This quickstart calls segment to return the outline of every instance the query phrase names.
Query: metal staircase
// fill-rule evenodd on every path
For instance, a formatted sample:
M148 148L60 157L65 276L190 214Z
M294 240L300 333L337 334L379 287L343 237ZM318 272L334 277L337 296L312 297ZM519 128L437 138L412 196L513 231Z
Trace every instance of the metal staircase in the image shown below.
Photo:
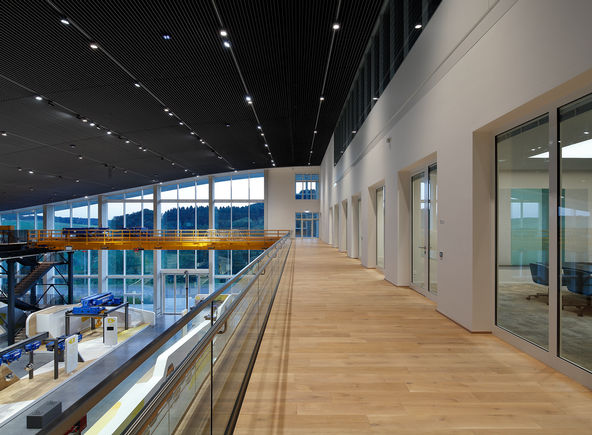
M51 268L60 263L61 262L41 262L37 263L37 265L33 267L32 271L25 277L15 286L15 294L19 296L24 294L32 288Z

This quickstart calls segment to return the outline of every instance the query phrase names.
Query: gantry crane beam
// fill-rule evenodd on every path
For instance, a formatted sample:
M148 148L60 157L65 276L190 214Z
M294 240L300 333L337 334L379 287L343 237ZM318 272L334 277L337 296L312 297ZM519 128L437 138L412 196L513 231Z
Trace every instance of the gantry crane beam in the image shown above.
M99 250L103 249L114 250L250 250L267 249L288 232L287 230L167 230L132 229L75 228L68 228L61 230L29 230L27 246L59 251L82 250Z

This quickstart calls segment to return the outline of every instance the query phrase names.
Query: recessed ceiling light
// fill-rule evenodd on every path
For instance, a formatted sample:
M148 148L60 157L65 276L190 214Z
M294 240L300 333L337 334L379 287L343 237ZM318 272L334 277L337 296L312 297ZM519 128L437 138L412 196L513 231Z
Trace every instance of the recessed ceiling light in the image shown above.
M28 173L30 174L34 174L34 171L33 170L29 170Z
M60 18L60 22L65 25L69 25L70 23L66 18L62 18L61 20Z
M231 45L229 41L225 40L223 43L224 47L229 48L231 47Z
M316 134L319 132L316 130L315 129L313 133Z
M130 143L130 140L126 140L125 143L128 144Z
M7 133L4 131L3 130L0 134L3 136L7 136Z
M165 111L163 112L169 112L169 110L171 109L167 108L162 109Z
M584 134L587 135L589 134L589 131L584 131Z
M324 101L324 97L322 95L320 98L320 101Z
M113 133L111 131L107 131L107 134L110 135Z
M264 133L259 134L262 136L264 136Z
M250 103L251 101L252 103L252 99L251 96L247 95L246 94L245 99L246 101Z
M171 39L171 35L167 33L166 33L162 35L162 38L165 40L169 40Z
M200 139L200 142L203 144L205 144L205 141L202 139Z
M70 144L71 149L72 148L75 148L77 146L74 144Z
M335 30L339 30L340 28L340 24L338 23L334 23L332 27L334 31Z
M91 42L90 44L90 48L94 49L95 50L99 48L98 44L94 42Z
M76 179L75 182L78 183L81 181L78 179Z
M313 150L310 150L310 154L314 153L313 152Z
M142 151L145 152L147 151L147 148L143 148Z
M142 146L138 146L138 149L141 150L144 148Z
M83 158L83 156L82 155L78 155L77 159L78 158L80 160L84 159Z
M357 132L357 130L352 130L352 134L356 134Z
M84 118L82 118L82 122L85 123L89 122L88 121L88 119Z
M225 123L225 125L226 127L230 127L230 123Z
M141 84L136 82L135 84L134 82L134 86L138 88L142 87L141 86Z
M218 155L218 159L222 159L222 156Z
M416 29L420 29L422 28L422 24L416 24L414 28Z
M223 29L221 30L220 31L220 36L225 37L228 35L227 31Z
M271 156L272 155L271 152L269 152L267 153Z
M86 195L83 197L86 199L88 199L88 196Z
M175 166L175 162L171 162L171 165L174 166Z
M378 100L378 97L373 97L373 100L376 101Z
M184 123L182 122L177 123L180 125L184 125Z
M22 171L22 167L18 167L17 169L19 172Z
M35 99L39 101L41 101L44 99L40 96L36 96Z
M257 129L262 130L262 127L259 125L258 124Z
M274 163L272 163L272 166L275 167L277 165Z
M173 116L175 115L171 112L169 112L168 114L169 116Z
M189 170L188 169L184 169L184 172L188 172Z
M267 149L269 147L267 143L265 144L264 144Z
M195 135L195 132L191 131L190 133L191 135Z
M93 126L95 126L95 124L96 123L92 122L88 125Z

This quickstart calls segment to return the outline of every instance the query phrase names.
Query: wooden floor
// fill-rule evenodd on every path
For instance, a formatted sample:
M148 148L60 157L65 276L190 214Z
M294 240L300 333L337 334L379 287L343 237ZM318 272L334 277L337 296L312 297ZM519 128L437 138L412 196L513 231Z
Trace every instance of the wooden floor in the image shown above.
M436 312L432 302L408 288L399 288L383 280L383 276L374 270L365 269L355 260L322 243L299 242L294 245L274 305L242 408L235 434L293 433L387 433L406 434L429 433L487 434L499 433L564 434L592 434L592 392L489 334L471 334Z

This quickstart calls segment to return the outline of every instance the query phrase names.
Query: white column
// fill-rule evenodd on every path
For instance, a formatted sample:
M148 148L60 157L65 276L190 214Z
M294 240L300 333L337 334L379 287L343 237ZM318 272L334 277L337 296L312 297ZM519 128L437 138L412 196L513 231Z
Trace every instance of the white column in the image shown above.
M163 312L162 301L161 267L162 250L153 250L153 306L154 312L158 315ZM153 185L153 229L156 231L161 229L161 214L160 193L160 189L159 185Z
M107 282L106 282L108 270L108 250L98 250L98 292L102 293L107 291ZM107 228L108 224L107 203L104 195L99 195L98 200L98 226L101 228Z
M209 204L209 228L214 230L215 226L215 221L214 198L214 177L210 176L208 178L209 194L208 192ZM215 250L209 250L209 260L208 264L209 272L209 294L213 293L215 290L215 280L214 276L215 268Z

